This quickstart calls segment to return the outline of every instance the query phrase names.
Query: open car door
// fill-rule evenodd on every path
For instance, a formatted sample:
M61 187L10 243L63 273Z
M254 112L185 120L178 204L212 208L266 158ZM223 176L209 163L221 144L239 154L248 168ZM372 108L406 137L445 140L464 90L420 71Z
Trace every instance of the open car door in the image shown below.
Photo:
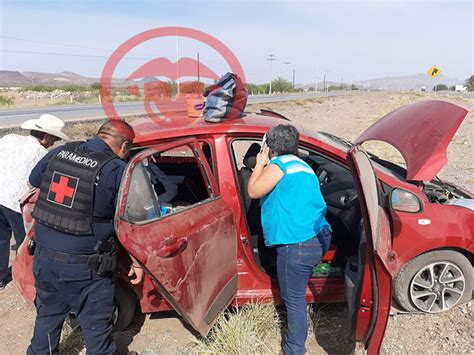
M232 213L220 196L216 182L198 142L194 139L187 139L159 145L141 152L131 159L122 181L115 223L119 240L126 250L137 259L162 295L177 312L196 330L203 335L207 334L220 313L233 299L237 290L237 239L234 218ZM160 216L160 202L150 181L150 172L146 167L153 159L158 156L168 161L183 162L195 162L196 172L201 174L208 194L208 198L167 214ZM188 152L187 156L182 155L184 150Z
M392 249L392 242L389 218L383 207L383 199L379 189L379 184L368 155L359 145L349 151L348 159L357 188L363 220L361 224L359 254L347 263L345 277L347 299L349 312L352 322L355 340L364 344L369 354L378 354L381 346L389 315L392 295L392 271L396 259Z

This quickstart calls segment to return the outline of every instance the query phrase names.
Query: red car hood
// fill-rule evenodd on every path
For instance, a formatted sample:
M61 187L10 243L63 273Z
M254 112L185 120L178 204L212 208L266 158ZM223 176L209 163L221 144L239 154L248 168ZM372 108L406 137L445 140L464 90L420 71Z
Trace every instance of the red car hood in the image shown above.
M407 180L430 181L444 166L447 162L447 148L452 138L468 112L465 108L446 102L433 100L420 102L402 107L384 116L362 133L354 143L359 144L369 140L377 140L391 144L400 151L406 163L407 169Z

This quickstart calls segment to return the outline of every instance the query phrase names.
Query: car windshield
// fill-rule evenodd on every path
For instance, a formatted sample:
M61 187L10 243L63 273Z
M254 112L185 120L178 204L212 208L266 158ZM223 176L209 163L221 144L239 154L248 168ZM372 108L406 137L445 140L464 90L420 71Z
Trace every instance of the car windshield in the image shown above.
M406 178L406 169L394 163L380 158L372 153L368 152L369 156L375 167L387 174L400 180L404 181ZM339 137L329 133L325 132L313 132L310 130L304 130L312 137L331 145L335 146L340 149L347 153L354 145L352 142L343 139Z
M316 132L305 128L305 134L318 140L335 147L347 153L352 146L353 148L353 144L340 138L329 133L323 132Z

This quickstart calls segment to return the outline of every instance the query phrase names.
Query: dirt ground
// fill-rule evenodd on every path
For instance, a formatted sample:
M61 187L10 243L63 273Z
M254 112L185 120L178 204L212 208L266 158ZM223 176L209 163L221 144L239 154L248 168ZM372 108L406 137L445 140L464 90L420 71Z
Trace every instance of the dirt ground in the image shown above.
M402 105L419 100L434 98L424 94L382 93L358 93L344 96L270 104L249 106L248 110L267 108L280 112L292 120L299 122L306 128L317 131L325 131L353 141L358 134L383 115ZM447 313L436 315L406 314L394 314L390 317L382 350L383 354L402 353L456 354L473 353L474 344L474 304L472 301ZM121 353L125 354L129 351L135 351L141 354L179 354L192 352L192 345L197 342L197 338L180 320L173 311L158 315L136 315L132 325L128 330L115 335ZM0 354L13 354L24 353L31 337L34 321L34 309L25 303L12 282L0 294L0 331L2 335ZM308 336L307 348L309 354L350 354L353 345L350 341L346 307L340 304L330 305L317 305L313 316L314 332ZM470 111L448 149L449 162L439 176L474 191L473 115L474 99L439 97L435 98L452 102L464 107ZM77 334L74 332L65 336L62 342L64 353L78 354L81 350ZM378 145L368 147L381 156L400 161L400 157L394 150Z

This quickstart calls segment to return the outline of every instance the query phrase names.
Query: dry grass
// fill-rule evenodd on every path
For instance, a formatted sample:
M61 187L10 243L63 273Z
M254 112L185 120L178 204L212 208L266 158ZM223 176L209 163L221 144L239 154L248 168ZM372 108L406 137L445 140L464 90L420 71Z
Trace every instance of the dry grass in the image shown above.
M279 349L279 345L281 322L280 317L274 305L257 303L246 305L240 308L235 307L231 308L222 315L208 336L196 343L190 345L182 352L187 353L222 354L271 354L278 353Z
M287 332L286 315L284 307L276 307L272 304L255 303L246 305L240 308L234 307L226 311L220 318L208 336L195 343L190 344L180 352L186 354L227 354L231 355L244 354L275 354L279 352L282 335ZM315 310L314 305L308 305L308 330L309 338L318 328L321 317L321 313L326 305L320 306ZM149 354L155 353L150 350Z

